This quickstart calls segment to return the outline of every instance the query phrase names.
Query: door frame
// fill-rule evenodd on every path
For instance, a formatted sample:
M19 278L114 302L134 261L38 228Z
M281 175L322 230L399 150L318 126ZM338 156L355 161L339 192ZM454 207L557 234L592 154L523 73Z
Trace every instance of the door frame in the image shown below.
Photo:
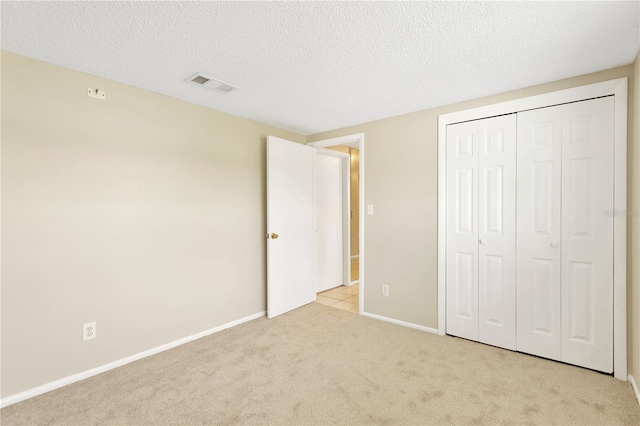
M350 276L350 213L350 169L349 154L328 149L318 148L315 155L324 155L339 158L341 162L342 174L342 185L341 189L343 210L342 214L343 234L342 238L343 250L343 259L342 264L343 266L342 277L344 285L349 285L351 281ZM315 203L317 201L314 196L314 215L317 212ZM314 217L314 224L318 218Z
M364 216L365 185L364 160L364 156L365 142L364 133L358 133L334 138L321 140L307 143L307 145L316 148L324 148L354 143L357 143L359 152L359 243L359 314L363 316L364 310L364 287L365 283L364 276L364 263L365 259L364 252L365 225Z
M623 381L627 380L627 215L627 186L627 77L616 79L518 99L460 111L438 116L438 334L445 335L446 331L446 155L446 145L447 125L529 110L606 96L614 95L615 110L614 127L614 257L613 283L614 287L614 377Z

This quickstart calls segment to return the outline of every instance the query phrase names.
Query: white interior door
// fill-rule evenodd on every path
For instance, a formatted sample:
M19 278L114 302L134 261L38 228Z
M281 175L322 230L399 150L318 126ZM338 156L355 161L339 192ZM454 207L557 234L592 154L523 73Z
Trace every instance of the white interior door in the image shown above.
M314 228L313 184L314 148L268 135L267 142L267 229L268 233L267 248L267 317L272 318L316 300L313 276L314 260Z
M516 165L516 114L511 114L477 121L479 140L479 195L479 266L478 293L479 341L485 343L513 350L516 346L516 276L515 265Z
M517 114L517 136L518 140L517 159L517 351L559 360L561 353L561 288L560 284L561 258L561 188L562 112L559 106L522 112Z
M606 97L562 106L562 248L562 361L608 373L613 372L613 216L606 213L613 210L614 118L614 97Z
M446 330L448 334L478 341L478 135L478 122L467 122L447 126L447 155L446 195L447 199L446 216L446 283Z
M344 262L343 247L344 243L343 222L344 211L343 206L343 159L332 156L316 153L314 159L314 173L316 250L315 257L316 261L315 272L315 291L319 292L342 285L344 276L343 271Z

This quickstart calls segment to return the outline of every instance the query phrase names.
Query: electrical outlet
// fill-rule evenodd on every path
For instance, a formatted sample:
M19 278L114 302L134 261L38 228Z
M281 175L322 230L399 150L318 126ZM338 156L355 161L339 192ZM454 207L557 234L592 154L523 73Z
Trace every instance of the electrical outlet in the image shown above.
M93 322L89 323L83 324L83 341L91 340L96 338L96 322Z
M382 296L389 296L389 286L387 285L382 285Z

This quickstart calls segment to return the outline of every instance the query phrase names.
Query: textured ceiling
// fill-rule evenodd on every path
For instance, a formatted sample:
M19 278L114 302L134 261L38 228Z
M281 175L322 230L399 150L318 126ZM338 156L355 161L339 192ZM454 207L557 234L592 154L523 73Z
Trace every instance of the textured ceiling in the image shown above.
M624 65L634 61L639 47L639 2L303 2L1 2L1 32L3 49L304 134L314 133ZM240 87L238 91L224 95L183 82L196 71Z

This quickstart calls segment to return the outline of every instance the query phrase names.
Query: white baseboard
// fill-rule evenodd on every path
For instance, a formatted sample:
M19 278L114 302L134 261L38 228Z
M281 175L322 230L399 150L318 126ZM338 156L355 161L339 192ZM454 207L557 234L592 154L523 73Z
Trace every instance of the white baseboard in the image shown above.
M435 334L438 334L438 330L436 329L411 323L398 320L378 315L365 312L362 312L362 315L368 317L379 320L402 326L418 330Z
M640 406L640 392L636 382L633 376L632 375L628 375L628 380L631 384L635 394L638 403Z
M359 258L359 255L353 255L352 254L351 259L354 259Z
M0 402L0 408L2 408L62 387L133 362L179 346L241 324L265 316L265 311L257 313L198 333L197 333L154 348L144 351L110 363L45 384L1 399Z
M352 281L347 285L349 286L357 284L359 284L359 279L357 280Z

